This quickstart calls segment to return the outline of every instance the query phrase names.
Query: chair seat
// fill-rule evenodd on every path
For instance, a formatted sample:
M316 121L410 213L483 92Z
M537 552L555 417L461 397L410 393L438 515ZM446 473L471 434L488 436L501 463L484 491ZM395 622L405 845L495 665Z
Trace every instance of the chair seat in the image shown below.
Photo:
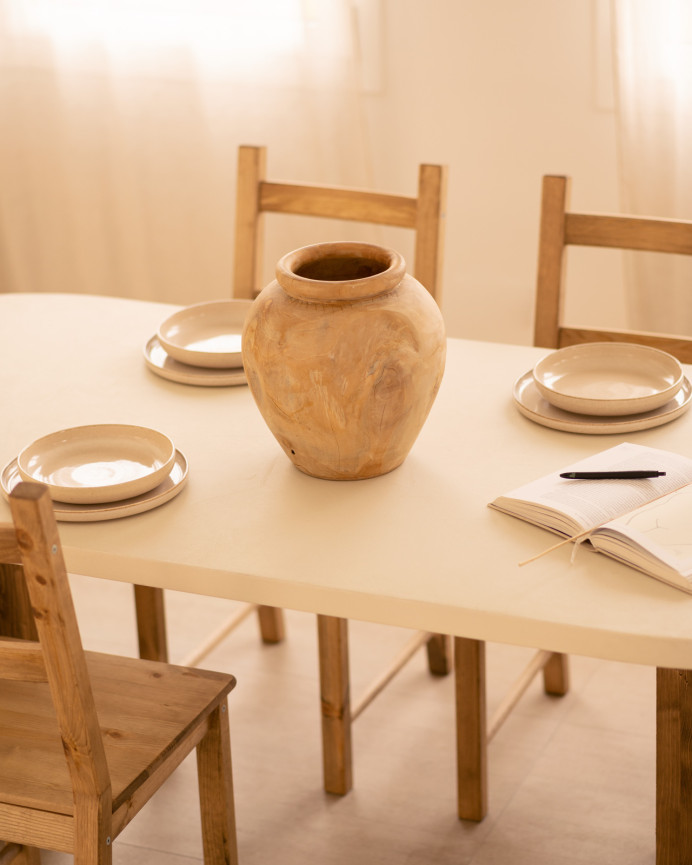
M224 700L236 683L231 675L97 653L86 652L86 657L112 785L113 813L119 810L145 778L151 778L179 743ZM48 684L3 680L0 684L0 785L5 803L71 815L74 809L72 787ZM197 740L201 739L204 729L195 732Z

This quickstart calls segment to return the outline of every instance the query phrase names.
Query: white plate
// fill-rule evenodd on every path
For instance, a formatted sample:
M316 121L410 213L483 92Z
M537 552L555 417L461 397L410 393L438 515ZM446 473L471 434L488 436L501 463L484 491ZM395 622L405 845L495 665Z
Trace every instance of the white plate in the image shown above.
M144 358L149 369L157 375L168 380L179 383L196 386L234 386L247 384L247 380L243 366L231 369L197 367L182 363L169 356L165 349L161 344L157 336L152 336L144 347Z
M171 500L181 491L187 479L188 471L188 464L183 454L176 450L173 464L169 475L155 488L135 497L112 503L72 504L55 501L53 505L56 519L65 522L95 522L125 517L151 510ZM17 467L17 459L7 464L0 475L0 486L6 498L22 479Z
M533 374L538 388L544 398L557 407L571 412L590 415L616 416L647 412L666 404L680 387L683 376L681 365L672 355L649 346L614 342L599 342L570 346L553 352L545 357L534 367Z
M41 482L47 486L53 500L78 504L112 502L139 495L159 485L170 472L175 458L175 449L171 440L160 432L143 427L123 424L102 424L76 427L58 431L40 438L22 450L17 458L18 471L24 480Z
M553 429L584 434L609 434L624 433L651 428L668 423L681 415L691 406L692 388L687 378L683 377L682 385L673 398L666 405L645 413L620 417L588 416L568 412L556 407L544 399L536 386L533 376L533 371L529 370L514 383L513 395L516 406L524 416L537 423Z
M178 311L166 319L160 326L157 333L159 341L169 355L180 362L194 366L229 369L242 366L241 337L244 323L253 301L249 300L222 300L195 304Z

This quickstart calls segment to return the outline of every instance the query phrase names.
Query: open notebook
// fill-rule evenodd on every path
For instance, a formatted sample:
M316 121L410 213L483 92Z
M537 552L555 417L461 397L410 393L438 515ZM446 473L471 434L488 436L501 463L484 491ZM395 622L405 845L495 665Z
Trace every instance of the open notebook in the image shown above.
M491 507L570 538L589 530L587 537L595 549L667 583L692 593L692 459L662 450L629 443L622 443L529 483L495 499ZM647 479L627 480L572 480L560 478L560 473L571 471L604 471L641 469L666 471L665 476Z

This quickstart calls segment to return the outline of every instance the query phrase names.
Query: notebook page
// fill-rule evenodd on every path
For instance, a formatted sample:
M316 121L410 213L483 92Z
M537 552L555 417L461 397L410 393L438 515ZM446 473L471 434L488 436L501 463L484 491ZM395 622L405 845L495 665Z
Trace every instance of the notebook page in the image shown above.
M609 522L605 528L609 533L614 530L633 541L650 554L662 561L678 572L688 577L692 575L692 522L690 518L692 511L692 487L687 486L657 500L646 504L634 511Z
M557 511L566 515L582 530L601 525L692 481L692 460L670 452L629 443L623 443L562 468L499 497L498 502L506 503L515 500L528 504L518 515L526 511L535 517L541 510ZM629 469L654 469L667 472L664 477L630 480L572 480L559 478L560 471L600 471Z

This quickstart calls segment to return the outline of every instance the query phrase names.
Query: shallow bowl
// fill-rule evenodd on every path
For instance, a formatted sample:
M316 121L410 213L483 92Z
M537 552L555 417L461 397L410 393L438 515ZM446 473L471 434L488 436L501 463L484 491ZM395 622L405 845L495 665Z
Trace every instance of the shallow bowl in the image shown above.
M157 336L167 353L176 360L193 366L213 368L242 368L241 337L244 322L253 301L229 299L199 303L180 310L168 317L159 327Z
M680 388L683 380L683 372L680 363L670 354L645 345L612 342L576 344L553 352L545 357L534 367L533 376L537 387L543 397L556 407L579 414L617 416L645 412L658 408L670 400Z
M172 470L175 458L175 448L172 441L162 433L143 427L121 424L103 424L70 428L46 435L24 448L17 457L17 467L22 479L46 484L54 500L73 504L100 503L124 500L152 490L162 482Z

